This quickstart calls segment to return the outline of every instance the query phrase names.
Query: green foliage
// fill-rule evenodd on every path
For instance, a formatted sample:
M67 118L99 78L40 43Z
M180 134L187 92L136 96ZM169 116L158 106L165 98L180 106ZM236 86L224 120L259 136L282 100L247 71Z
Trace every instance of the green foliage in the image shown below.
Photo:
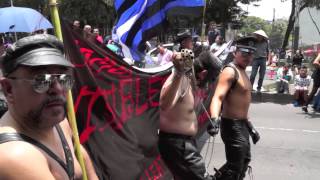
M278 19L280 20L276 20L271 26L270 32L266 32L269 34L270 41L270 45L271 49L281 48L281 46L285 36L285 32L287 28L288 21L284 19Z
M26 7L34 9L42 13L43 15L48 16L49 14L48 4L48 0L13 0L13 5L17 7ZM3 7L7 7L11 6L10 1L11 0L0 0L0 8Z
M115 12L113 5L113 1L107 0L89 0L91 1L85 0L61 0L60 11L60 15L66 18L71 21L76 20L80 20L80 21L84 26L84 24L88 24L94 27L98 27L100 28L104 27L108 29L109 30L111 29L116 17Z
M250 16L246 18L241 19L244 23L241 29L240 28L240 33L244 35L249 35L253 33L255 31L261 29L265 31L269 37L270 41L270 45L271 49L273 49L280 48L282 44L283 38L284 40L285 31L287 27L288 21L283 19L276 20L275 22L269 22L258 17Z
M261 29L265 31L265 32L269 32L269 28L270 30L271 28L270 24L266 21L258 17L252 16L248 16L247 18L243 18L242 20L243 24L242 28L240 29L240 33L244 35L249 34L250 34L255 31Z
M71 22L76 19L81 21L82 25L86 24L90 24L94 27L102 28L106 28L109 33L114 23L116 18L116 14L113 6L114 0L57 0L59 4L58 3L60 17L67 19ZM39 11L46 16L50 16L49 4L49 0L13 0L14 6L21 7L27 7L35 9ZM10 0L0 0L0 7L5 7L10 6Z
M249 4L251 3L261 1L259 0L206 0L207 2L207 6L205 19L206 23L213 21L220 24L226 24L231 22L236 23L240 23L240 19L244 17L246 17L247 12L243 10L239 7L239 3L245 4Z

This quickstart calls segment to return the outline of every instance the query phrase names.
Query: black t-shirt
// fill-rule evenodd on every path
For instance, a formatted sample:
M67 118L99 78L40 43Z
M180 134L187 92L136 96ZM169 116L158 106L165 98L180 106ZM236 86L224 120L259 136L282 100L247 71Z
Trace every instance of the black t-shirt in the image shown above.
M301 65L302 63L302 59L304 58L302 54L295 54L293 57L293 65Z

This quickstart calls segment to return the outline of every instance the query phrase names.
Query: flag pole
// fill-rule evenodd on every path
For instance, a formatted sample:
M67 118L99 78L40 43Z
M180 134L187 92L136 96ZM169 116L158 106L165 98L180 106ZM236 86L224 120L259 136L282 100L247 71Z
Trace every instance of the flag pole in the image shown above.
M203 16L202 19L202 23L201 38L202 42L206 41L205 40L205 22L204 24L205 20L206 4L206 0L202 0L204 1Z
M67 94L67 110L68 118L72 131L74 140L75 148L75 152L83 173L83 180L87 180L87 174L83 157L81 151L79 136L76 121L74 110L73 101L71 90L69 90ZM49 2L51 14L52 21L54 25L55 34L59 40L63 41L60 20L56 0L50 0Z

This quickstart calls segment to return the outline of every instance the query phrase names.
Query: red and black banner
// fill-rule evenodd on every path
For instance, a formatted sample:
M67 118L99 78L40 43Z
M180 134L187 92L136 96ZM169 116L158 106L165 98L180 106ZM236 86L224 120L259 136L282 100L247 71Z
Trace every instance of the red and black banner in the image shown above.
M157 146L159 122L159 100L161 87L172 70L168 69L160 72L152 73L143 72L128 65L119 57L101 44L94 44L83 39L81 34L76 31L72 30L69 26L63 25L63 32L65 48L68 58L75 66L75 72L76 82L73 91L75 109L81 142L87 149L94 163L98 175L101 179L124 180L133 180L137 179L142 180L169 179L171 175L160 157ZM197 91L197 97L207 108L211 99L211 95L208 90ZM207 119L207 115L204 111L200 103L197 110L200 127L203 127ZM203 132L202 128L199 133Z

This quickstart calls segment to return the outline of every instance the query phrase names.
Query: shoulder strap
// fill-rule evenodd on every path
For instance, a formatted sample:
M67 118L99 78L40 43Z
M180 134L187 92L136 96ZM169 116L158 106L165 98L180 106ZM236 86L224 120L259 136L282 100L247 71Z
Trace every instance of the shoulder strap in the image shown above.
M61 128L60 125L57 125L56 128L60 137L62 144L65 156L66 161L67 163L68 175L70 179L73 179L74 175L74 163L72 154L70 148L68 144Z
M62 129L61 131L60 125L56 127L62 142L62 144L66 158L67 164L57 156L57 155L44 145L38 141L30 137L20 133L4 133L0 134L0 144L12 141L23 141L27 142L36 146L44 151L60 165L65 171L68 175L70 179L73 179L74 175L74 170L73 165L74 167L72 155L69 146L68 149L65 147L69 145L67 144L64 136L63 133L61 134ZM63 137L64 140L62 140L62 135ZM71 160L68 159L71 157ZM70 164L71 162L72 164L72 165Z
M223 69L227 67L231 67L234 71L235 73L235 77L233 81L230 89L232 90L235 86L236 85L239 78L239 74L235 65L231 62L231 63L228 64L223 67Z

